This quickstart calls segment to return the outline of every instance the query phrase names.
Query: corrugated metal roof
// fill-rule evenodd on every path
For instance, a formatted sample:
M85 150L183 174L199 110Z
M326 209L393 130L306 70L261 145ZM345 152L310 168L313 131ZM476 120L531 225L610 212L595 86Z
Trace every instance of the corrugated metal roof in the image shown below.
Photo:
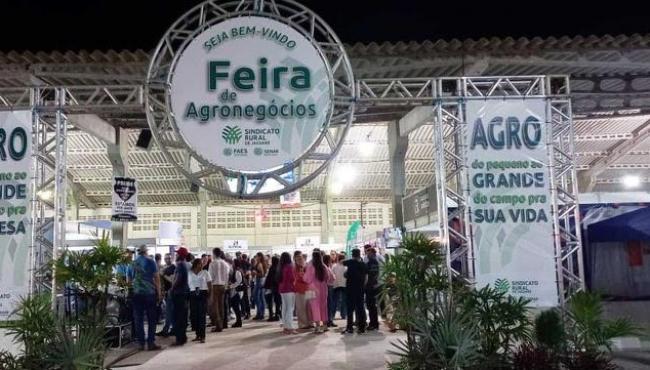
M487 75L547 74L573 74L572 91L578 95L596 90L604 94L631 94L641 91L650 91L650 35L606 36L601 37L521 38L491 38L410 42L354 44L347 47L357 78L416 77L430 77L462 74L475 61L486 58L487 64L476 73ZM32 73L46 83L91 85L102 84L135 84L143 82L150 55L145 51L82 51L57 52L0 52L0 86L21 86L34 83ZM351 128L336 163L351 163L358 172L357 179L335 198L339 200L388 200L391 194L389 153L386 135L388 122L367 119ZM147 151L134 146L140 130L129 131L129 172L141 181L142 194L139 199L142 204L163 205L197 203L197 195L189 191L189 182L165 158L155 144ZM650 119L650 115L638 114L621 117L607 116L575 119L577 164L583 168L610 155L613 149L632 137ZM83 132L71 131L68 137L68 169L75 181L83 185L97 204L108 205L112 168L103 142ZM425 125L410 133L406 160L407 186L408 192L433 183L433 126ZM612 168L597 176L602 180L595 189L610 189L621 184L607 184L623 174L638 173L645 176L645 169L633 166L650 166L650 138L633 148L638 153L624 156L613 165L629 165L625 168ZM597 102L578 96L572 107L581 113L621 107L621 101L616 96ZM304 200L321 200L327 176L322 174L301 190ZM122 127L146 127L146 122L143 115L104 117ZM359 155L359 144L367 140L376 144L370 156ZM650 108L650 100L646 95L631 100L631 107ZM229 198L213 194L209 198L215 202L232 202ZM597 87L590 78L594 76L606 76ZM185 153L174 149L171 154L180 161ZM216 176L207 180L217 186L223 181ZM317 164L305 164L309 172Z

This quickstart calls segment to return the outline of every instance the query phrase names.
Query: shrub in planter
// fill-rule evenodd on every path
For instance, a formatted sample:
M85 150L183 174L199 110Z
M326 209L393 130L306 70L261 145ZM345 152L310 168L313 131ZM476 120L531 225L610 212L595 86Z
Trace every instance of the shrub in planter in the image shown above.
M537 344L537 345L556 352L562 351L566 343L565 329L560 315L558 311L554 309L541 312L535 319L534 324L534 338Z
M477 324L481 341L481 352L483 359L482 369L497 369L506 368L510 362L516 343L529 342L532 332L532 325L528 316L528 307L530 299L516 298L488 286L481 289L470 292L467 296L463 297L464 309L471 316Z
M575 352L563 358L562 363L567 370L617 370L618 368L612 361L610 357L601 352L595 351L586 351L584 352Z
M398 369L404 366L408 369L464 369L472 367L480 362L478 333L470 317L461 312L453 304L431 313L436 319L418 318L413 318L411 324L411 341L399 341L393 344L397 349L390 354L399 356L404 360L393 369Z
M43 368L42 354L45 353L56 332L56 321L52 313L51 298L50 294L39 294L30 296L21 299L17 309L11 315L11 320L7 326L8 334L13 336L14 341L23 343L22 363L23 361L25 368L32 369Z
M402 243L400 252L385 263L383 271L386 281L393 273L396 277L393 288L394 321L407 332L406 340L401 340L394 343L395 349L390 353L399 356L399 361L389 364L389 368L396 370L464 369L480 363L478 333L472 317L466 314L453 303L448 276L445 267L445 259L439 243L435 242L420 234L406 236ZM389 293L385 290L384 298Z
M578 292L573 295L568 303L567 312L569 320L569 324L566 329L567 339L571 345L572 349L579 352L599 352L602 346L610 350L612 338L618 337L638 335L640 331L631 321L625 319L607 320L602 319L603 312L602 301L599 294L588 292Z
M543 347L535 346L531 344L524 344L513 354L512 364L514 369L519 370L559 370L560 368L559 361L554 353Z
M9 352L4 350L0 350L0 370L17 370L25 368L22 362L22 358L16 356Z

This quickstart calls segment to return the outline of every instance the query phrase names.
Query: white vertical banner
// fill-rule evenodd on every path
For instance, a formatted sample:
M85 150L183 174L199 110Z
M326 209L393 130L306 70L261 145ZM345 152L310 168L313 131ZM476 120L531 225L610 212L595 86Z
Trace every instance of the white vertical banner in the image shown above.
M32 232L31 207L32 195L31 180L33 176L32 155L32 134L31 111L16 111L12 112L0 112L0 246L0 322L8 319L10 314L16 309L21 297L28 296L30 289L30 249L32 241Z
M466 102L466 110L468 126L466 139L470 197L469 204L476 261L476 280L479 288L489 284L497 289L513 295L532 299L532 306L549 307L558 305L556 273L548 164L546 125L546 102L542 97L522 100L470 100Z

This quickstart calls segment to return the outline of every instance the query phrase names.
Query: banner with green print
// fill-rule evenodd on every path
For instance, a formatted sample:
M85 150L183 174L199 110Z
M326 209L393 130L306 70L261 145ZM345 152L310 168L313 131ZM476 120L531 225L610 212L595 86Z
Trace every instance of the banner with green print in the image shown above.
M476 260L476 278L478 286L490 285L508 294L532 299L531 305L538 307L556 306L558 301L554 255L553 229L547 148L546 103L544 99L523 99L519 100L471 100L466 103L468 127L466 131L467 159L469 178L471 224Z
M31 202L31 181L33 176L32 165L32 134L31 111L16 111L12 112L0 112L0 268L0 321L5 321L18 305L20 298L29 294L30 249L32 241Z
M361 227L361 223L359 220L355 220L350 226L347 232L346 241L346 254L347 258L351 258L351 252L355 245L356 244L358 232Z

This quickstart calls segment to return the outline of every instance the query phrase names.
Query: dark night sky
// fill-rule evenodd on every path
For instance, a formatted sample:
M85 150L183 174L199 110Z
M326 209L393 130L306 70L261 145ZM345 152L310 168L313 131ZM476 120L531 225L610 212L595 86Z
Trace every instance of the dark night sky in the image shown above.
M457 38L541 36L588 35L650 33L650 16L641 6L641 2L608 1L601 5L596 1L556 0L531 0L509 1L487 0L479 2L464 0L303 0L302 3L310 7L323 17L346 43L378 41L416 41ZM170 24L198 1L164 0L3 0L0 5L3 20L0 24L0 51L25 50L134 49L139 48L150 50L155 46L159 38Z

